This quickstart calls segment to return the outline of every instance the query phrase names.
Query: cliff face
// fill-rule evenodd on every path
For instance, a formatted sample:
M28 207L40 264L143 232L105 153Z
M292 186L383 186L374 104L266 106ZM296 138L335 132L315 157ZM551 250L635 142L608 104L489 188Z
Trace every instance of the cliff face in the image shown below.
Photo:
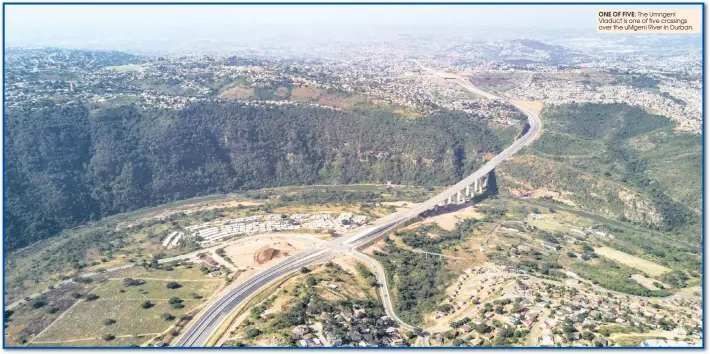
M624 203L623 214L626 219L655 226L661 226L663 222L663 217L657 209L652 201L646 199L638 193L626 190L618 190L618 198Z

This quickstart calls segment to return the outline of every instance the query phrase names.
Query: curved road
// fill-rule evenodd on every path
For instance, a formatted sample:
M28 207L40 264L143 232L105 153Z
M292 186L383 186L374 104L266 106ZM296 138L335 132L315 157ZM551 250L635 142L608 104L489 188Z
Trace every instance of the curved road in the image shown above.
M528 116L529 128L524 135L469 176L430 199L403 212L389 215L378 220L364 230L350 237L344 236L321 247L305 250L280 262L269 268L258 273L232 289L226 295L210 304L178 339L174 346L201 347L205 345L233 310L237 308L241 303L275 280L303 267L330 259L340 253L350 254L364 261L375 269L375 273L382 285L381 294L387 314L405 328L411 330L415 328L400 320L394 312L383 268L376 260L356 251L357 248L380 236L384 233L434 207L486 175L506 159L520 150L536 136L540 129L540 118L531 110L511 102L518 109ZM424 70L440 76L454 77L461 86L473 93L495 100L502 100L501 98L478 89L461 77L452 74L437 72L431 69L422 67Z
M375 274L378 279L378 283L381 285L380 290L380 295L384 305L386 314L395 321L402 327L413 332L416 327L410 325L401 320L396 314L393 308L387 283L386 275L383 267L378 261L358 251L354 251L351 255L365 262L375 270Z

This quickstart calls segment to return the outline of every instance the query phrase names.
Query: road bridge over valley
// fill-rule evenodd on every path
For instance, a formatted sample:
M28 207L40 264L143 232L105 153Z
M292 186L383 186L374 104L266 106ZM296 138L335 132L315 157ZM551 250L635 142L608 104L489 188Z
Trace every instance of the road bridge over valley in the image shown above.
M305 250L255 274L250 278L234 287L220 298L211 302L186 329L172 346L204 347L231 313L247 299L274 281L305 266L323 262L342 254L348 254L364 262L373 268L380 284L380 295L388 315L406 329L413 330L415 327L400 320L394 311L391 298L384 271L379 262L364 254L357 251L358 248L381 236L385 233L429 211L444 207L451 204L461 204L482 193L487 185L487 177L498 165L530 143L540 130L540 120L536 113L529 109L513 102L509 102L527 116L529 128L522 136L474 172L457 183L422 203L413 205L409 209L386 216L360 228L352 234L343 236L336 240ZM463 78L454 74L441 72L421 66L423 71L441 77L452 79L464 88L471 92L493 100L504 100L499 97L481 90Z

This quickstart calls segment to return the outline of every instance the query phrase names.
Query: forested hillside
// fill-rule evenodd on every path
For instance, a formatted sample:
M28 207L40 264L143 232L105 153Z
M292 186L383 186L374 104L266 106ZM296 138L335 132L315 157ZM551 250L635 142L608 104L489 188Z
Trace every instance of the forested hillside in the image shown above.
M453 183L482 164L482 153L498 151L509 142L499 142L482 120L462 113L447 112L414 120L401 119L386 111L357 112L297 107L263 108L234 103L192 105L180 111L164 110L143 111L131 106L91 112L82 106L61 107L49 105L37 110L11 110L7 112L5 136L5 246L11 250L51 236L66 228L108 215L198 195L274 186L324 183L387 182L426 185L445 185Z
M544 132L532 147L534 156L516 156L498 169L505 177L501 183L503 189L544 189L564 192L567 198L581 209L662 230L675 232L693 244L700 241L701 179L701 158L702 144L700 135L674 131L674 123L665 117L648 113L643 109L622 104L573 104L547 108L543 113Z

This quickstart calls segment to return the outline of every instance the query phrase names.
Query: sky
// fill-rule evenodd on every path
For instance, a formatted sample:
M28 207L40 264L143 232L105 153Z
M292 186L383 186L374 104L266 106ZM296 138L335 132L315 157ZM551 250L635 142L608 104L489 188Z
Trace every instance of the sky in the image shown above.
M172 43L180 40L209 39L220 41L255 36L302 33L308 36L326 37L340 30L355 33L385 27L421 32L431 28L442 28L480 30L510 29L525 30L576 29L594 31L596 13L601 6L557 5L306 5L57 5L6 5L6 42L8 46L51 46L98 47L133 41ZM602 5L603 9L630 8L635 6L610 6Z

